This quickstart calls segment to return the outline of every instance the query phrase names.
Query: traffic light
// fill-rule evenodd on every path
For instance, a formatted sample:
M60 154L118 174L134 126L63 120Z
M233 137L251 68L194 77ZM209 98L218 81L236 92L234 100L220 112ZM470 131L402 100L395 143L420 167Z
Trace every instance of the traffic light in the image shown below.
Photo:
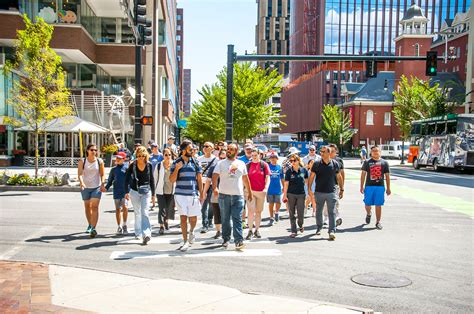
M151 116L142 116L140 120L141 125L153 125L153 117Z
M372 61L366 61L366 77L376 77L377 75L377 62L374 60L370 60Z
M437 57L438 59L437 51L427 51L426 64L426 75L429 76L436 76L437 74Z
M146 45L152 44L152 20L146 18L146 4L147 0L134 0L133 14L133 18L134 24L137 28L138 37L137 40L137 45L141 46Z

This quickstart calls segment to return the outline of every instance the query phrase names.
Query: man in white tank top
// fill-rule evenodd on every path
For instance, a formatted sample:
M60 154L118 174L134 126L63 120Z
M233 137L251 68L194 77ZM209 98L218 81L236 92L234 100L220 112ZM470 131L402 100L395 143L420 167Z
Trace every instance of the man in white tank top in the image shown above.
M90 234L90 238L94 238L97 234L96 227L98 220L99 211L98 210L102 192L106 192L105 185L105 173L103 161L97 157L97 146L94 144L89 144L86 149L86 158L80 160L78 164L78 175L80 183L81 195L84 202L86 218L88 222L88 226L86 232Z

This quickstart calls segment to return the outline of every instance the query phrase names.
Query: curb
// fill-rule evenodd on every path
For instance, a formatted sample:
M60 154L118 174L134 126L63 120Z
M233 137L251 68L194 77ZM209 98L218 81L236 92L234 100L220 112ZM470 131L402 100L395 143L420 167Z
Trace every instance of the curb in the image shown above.
M245 295L250 294L261 295L273 297L284 298L302 301L311 303L320 302L321 305L326 305L331 306L342 309L346 309L360 312L362 314L371 314L375 313L374 310L355 306L346 305L338 304L327 302L322 302L304 298L292 297L271 294L251 293L247 293L235 288L224 286L227 288L234 289ZM95 269L89 267L68 265L59 263L51 263L23 260L10 259L5 261L17 263L27 263L40 264L48 266L55 266L69 268L80 269L107 273L132 277L145 279L150 280L158 280L143 276L139 276L124 274L119 273L115 271L110 271ZM183 282L187 282L186 280L172 279L172 280ZM159 278L162 279L171 279L169 278ZM207 285L213 285L211 284L204 284Z
M81 191L79 187L69 186L14 186L0 185L0 192L15 191L27 191L34 192L38 191L55 192L79 192Z

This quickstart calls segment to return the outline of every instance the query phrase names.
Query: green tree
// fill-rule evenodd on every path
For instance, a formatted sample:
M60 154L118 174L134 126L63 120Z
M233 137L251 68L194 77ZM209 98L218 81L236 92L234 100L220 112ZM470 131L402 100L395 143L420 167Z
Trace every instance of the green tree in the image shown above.
M234 71L233 127L233 138L239 141L255 136L259 132L267 130L271 124L280 124L280 112L264 104L267 100L281 90L282 82L282 76L275 70L269 72L249 63L235 64ZM188 118L188 125L183 135L199 142L210 140L214 141L224 139L225 135L225 117L227 73L225 67L217 76L217 82L211 85L205 85L199 92L201 99L193 105L193 112Z
M438 83L430 85L429 81L425 81L415 77L409 79L405 76L402 76L399 83L399 90L393 92L395 100L395 105L393 111L395 119L401 130L403 140L409 140L412 121L453 113L456 106L462 103L462 98L465 94L451 96L451 89L456 87L457 83L449 80L441 89Z
M15 81L12 87L10 102L18 118L10 117L8 123L15 126L26 126L34 132L35 157L35 177L37 177L39 152L38 146L39 140L39 134L58 119L65 116L72 115L73 111L68 99L69 92L65 85L64 73L61 64L61 59L49 45L53 32L53 26L49 25L40 18L34 24L24 14L25 29L16 31L18 38L15 42L15 61L6 63L5 72L14 71L19 74L19 80Z
M335 105L324 105L322 114L323 122L321 126L321 133L324 140L330 143L339 143L342 137L342 145L349 141L353 137L353 132L351 128L351 119L349 114L344 112L338 107Z

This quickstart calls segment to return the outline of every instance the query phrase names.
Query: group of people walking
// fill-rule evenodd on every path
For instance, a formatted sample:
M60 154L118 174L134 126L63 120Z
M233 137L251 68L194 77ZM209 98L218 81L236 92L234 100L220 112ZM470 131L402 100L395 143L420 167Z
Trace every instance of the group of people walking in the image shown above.
M132 203L135 217L134 234L145 246L152 237L149 213L150 206L158 205L159 234L163 236L169 228L168 220L173 220L178 212L183 241L178 250L186 251L194 244L198 216L202 217L201 233L206 233L215 227L215 239L223 238L222 247L227 248L233 235L236 249L241 250L245 247L244 241L262 237L260 229L265 202L269 203L270 226L279 222L281 204L285 202L291 226L290 237L294 238L300 233L304 233L304 217L309 204L316 219L316 235L320 235L324 225L328 224L328 240L335 240L337 227L342 224L339 209L339 201L343 198L345 181L344 162L338 155L337 146L332 144L321 147L318 156L315 146L310 145L308 155L301 159L298 150L291 148L288 157L280 164L277 153L270 153L268 163L261 158L263 154L251 142L245 143L240 157L238 144L204 142L201 157L195 144L188 140L181 141L178 149L174 143L174 138L170 138L164 149L160 152L157 145L150 140L148 149L138 143L133 154L120 149L115 158L115 166L111 170L106 184L103 162L97 157L97 147L93 144L88 144L86 158L79 162L78 173L88 224L87 231L93 239L97 234L98 210L101 194L112 187L116 211L117 233L128 234L127 222L128 200ZM376 228L381 229L381 207L384 203L384 194L390 195L389 163L380 158L380 149L375 145L371 150L371 158L363 162L360 184L360 190L364 197L366 213L366 224L370 223L373 205L376 210ZM247 227L247 233L244 238L244 231Z

